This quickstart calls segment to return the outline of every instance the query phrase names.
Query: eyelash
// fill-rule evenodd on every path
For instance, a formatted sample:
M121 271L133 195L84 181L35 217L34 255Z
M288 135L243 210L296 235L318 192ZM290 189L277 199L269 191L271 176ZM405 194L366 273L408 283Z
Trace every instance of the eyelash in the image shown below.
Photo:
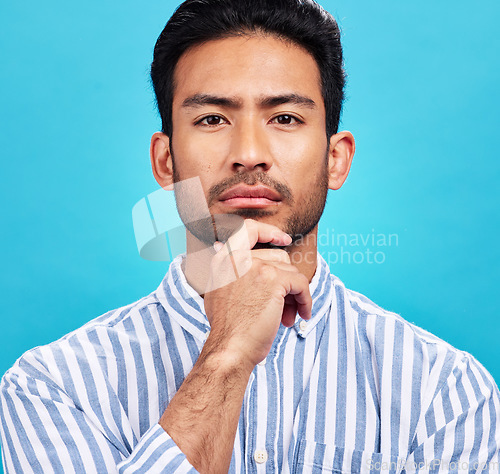
M290 114L281 114L271 119L273 120L277 119L281 117L288 117L294 120L295 122L296 123L286 124L282 124L285 125L293 125L300 124L304 123L304 122L294 115Z
M211 114L204 117L195 122L195 125L199 125L212 128L213 127L217 127L221 125L222 124L211 125L201 123L205 120L211 118L219 118L223 120L227 120L225 118L220 115L215 114ZM275 120L281 117L288 117L294 120L296 122L289 124L281 124L284 125L293 125L305 123L297 117L291 114L281 114L279 115L274 117L270 120Z
M222 117L222 116L215 114L211 114L213 115L208 115L202 118L195 122L195 125L201 125L207 127L216 127L220 125L220 124L215 125L203 124L201 123L205 120L211 118L219 118L223 120L227 120Z

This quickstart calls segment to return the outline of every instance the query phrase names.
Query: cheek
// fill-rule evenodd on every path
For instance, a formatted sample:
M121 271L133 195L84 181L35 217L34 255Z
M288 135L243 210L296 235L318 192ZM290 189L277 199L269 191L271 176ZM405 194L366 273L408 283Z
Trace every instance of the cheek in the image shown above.
M209 173L215 171L221 164L227 151L229 142L228 137L221 133L216 134L212 133L200 133L188 127L179 127L174 136L174 153L182 172L191 176Z
M196 176L205 177L210 173L213 167L213 159L211 155L203 145L188 137L184 137L179 133L174 136L173 144L173 150L177 174L182 179L188 179Z
M311 176L317 176L318 171L324 164L326 155L327 143L326 136L320 136L316 134L313 136L306 136L280 137L280 139L274 141L272 151L275 161L282 170L282 174L291 180L297 181L303 185Z

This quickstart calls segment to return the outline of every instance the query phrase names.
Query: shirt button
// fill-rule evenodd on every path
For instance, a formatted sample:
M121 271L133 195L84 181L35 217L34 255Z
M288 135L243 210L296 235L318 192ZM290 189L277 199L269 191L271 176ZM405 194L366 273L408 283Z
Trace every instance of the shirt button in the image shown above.
M254 453L254 458L257 463L261 464L266 462L268 458L268 454L266 450L256 450Z
M265 358L260 362L257 364L260 366L264 366L266 363L266 358Z
M299 327L301 331L305 331L307 328L307 322L303 320L302 320L299 325Z
M208 330L205 334L204 339L204 341L205 343L208 338L210 333L210 330Z

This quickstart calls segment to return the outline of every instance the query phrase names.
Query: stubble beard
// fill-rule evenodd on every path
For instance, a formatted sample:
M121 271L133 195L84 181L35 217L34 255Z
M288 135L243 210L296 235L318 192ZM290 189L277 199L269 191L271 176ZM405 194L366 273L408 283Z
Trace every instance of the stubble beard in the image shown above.
M235 209L228 215L213 214L210 207L217 201L217 197L224 191L237 184L242 183L250 185L261 184L268 186L279 192L283 199L282 204L292 206L293 212L286 220L282 230L292 237L292 243L304 239L317 225L325 208L328 191L328 169L327 164L328 150L321 169L317 178L311 186L311 191L304 202L297 203L288 187L268 177L267 173L261 172L236 174L211 188L207 200L211 218L201 219L194 221L188 216L192 215L193 207L200 206L193 198L186 193L180 193L178 188L174 186L176 204L180 217L188 231L199 240L209 246L213 245L216 240L224 242L243 224L243 219L257 219L272 216L276 213L272 210L262 209ZM175 161L172 151L174 183L180 182L180 178L175 165ZM259 243L253 248L270 248L274 246L267 244Z

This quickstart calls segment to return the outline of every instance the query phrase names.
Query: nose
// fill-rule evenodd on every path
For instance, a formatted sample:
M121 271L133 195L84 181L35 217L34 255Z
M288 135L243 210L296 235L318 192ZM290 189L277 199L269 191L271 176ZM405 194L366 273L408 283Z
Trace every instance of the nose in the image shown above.
M250 171L260 168L263 171L268 171L271 167L273 163L265 133L262 126L250 120L246 120L234 129L231 139L230 161L233 172L240 172L245 170Z

